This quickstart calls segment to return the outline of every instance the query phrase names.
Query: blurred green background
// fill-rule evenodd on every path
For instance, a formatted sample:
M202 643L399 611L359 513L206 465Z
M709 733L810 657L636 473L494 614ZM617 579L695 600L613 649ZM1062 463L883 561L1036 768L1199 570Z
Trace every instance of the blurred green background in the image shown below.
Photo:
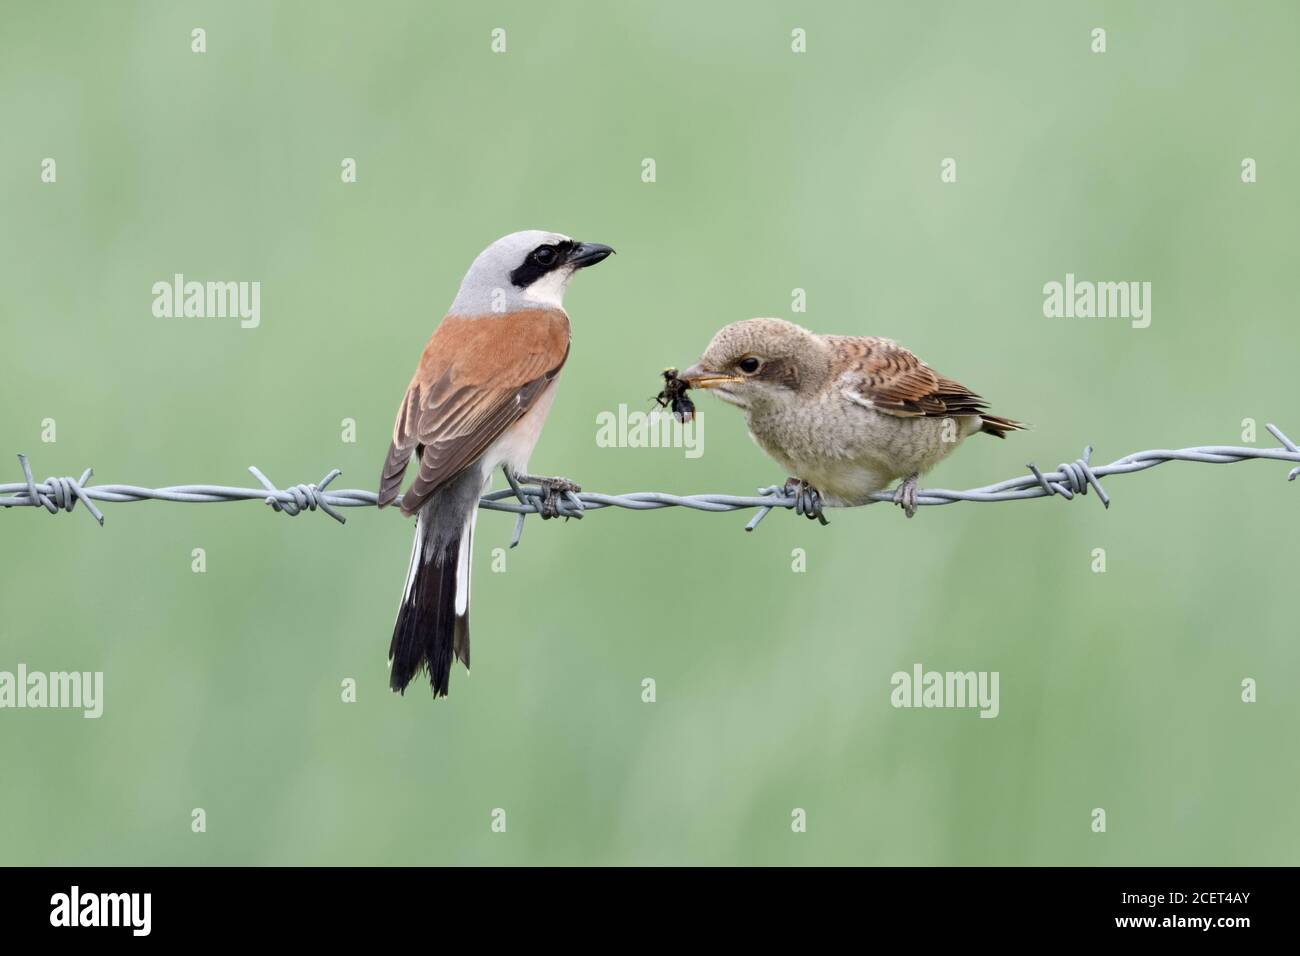
M690 363L722 324L759 314L791 318L822 332L889 335L1035 429L1002 442L975 437L923 484L967 488L1077 457L1088 442L1103 463L1142 448L1241 443L1241 420L1274 421L1300 440L1295 381L1299 15L1293 3L714 3L5 3L0 75L0 351L0 481L21 480L14 452L30 454L38 479L93 467L100 483L252 485L250 463L284 486L343 469L337 487L374 488L397 404L421 350L473 256L500 234L534 226L616 246L619 254L570 289L575 348L532 470L571 476L593 491L747 492L784 476L750 443L740 413L704 398L705 452L596 447L599 411L647 407L662 366ZM1294 864L1300 861L1295 522L1300 500L1281 463L1174 465L1106 483L1113 498L923 509L912 522L887 506L834 512L826 528L778 512L747 536L745 514L603 511L580 522L530 523L502 574L490 568L513 519L485 513L476 538L472 680L457 668L448 701L387 691L386 652L413 529L394 512L286 518L259 504L104 504L107 523L31 509L0 512L0 669L104 670L105 714L0 710L0 863L266 864ZM919 661L928 669L1000 671L1002 714L891 708L889 676ZM150 285L178 272L192 279L262 282L262 323L152 317ZM1065 277L1153 282L1153 322L1043 318L1042 285ZM39 182L42 158L57 159L57 184ZM957 158L958 183L939 182L943 158ZM1258 703L1240 702L1244 677L1259 681ZM358 160L358 183L340 182L343 158ZM1258 183L1241 183L1242 158L1258 161ZM1090 52L1092 28L1107 29L1108 52ZM207 30L207 53L190 52L192 28ZM1107 833L1090 831L1092 808L1107 810ZM807 313L791 314L792 289L806 289ZM493 808L507 810L507 833L490 831ZM207 811L207 833L190 832L194 807ZM792 809L807 810L807 833L791 832ZM792 548L806 549L807 573L792 573ZM1106 548L1108 571L1092 573L1092 549ZM791 52L792 29L806 30L807 53ZM357 442L341 441L342 419L357 420ZM341 702L343 679L357 680L358 701Z

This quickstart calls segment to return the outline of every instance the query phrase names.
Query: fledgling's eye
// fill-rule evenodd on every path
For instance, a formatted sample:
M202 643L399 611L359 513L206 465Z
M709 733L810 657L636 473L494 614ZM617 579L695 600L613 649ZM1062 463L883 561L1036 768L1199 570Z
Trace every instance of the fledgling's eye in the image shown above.
M545 267L552 265L557 257L557 253L555 249L546 245L535 250L532 255L533 260L538 264Z
M759 370L761 363L759 359L751 355L740 360L738 364L739 369L744 373L750 375L754 374Z

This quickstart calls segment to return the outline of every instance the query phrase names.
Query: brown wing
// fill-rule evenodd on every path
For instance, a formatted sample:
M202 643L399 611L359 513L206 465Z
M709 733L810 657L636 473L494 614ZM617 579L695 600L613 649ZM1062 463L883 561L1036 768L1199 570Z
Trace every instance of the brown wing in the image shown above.
M905 348L888 339L839 337L833 343L849 356L848 366L840 378L842 390L848 399L881 412L901 417L981 415L987 404L981 397L953 380L941 376Z
M432 335L397 413L392 442L381 476L378 506L384 507L396 500L411 455L419 454L419 472L400 503L403 513L412 514L442 485L459 475L530 409L534 400L558 374L568 355L570 336L568 317L559 310L533 310L472 317L448 316Z

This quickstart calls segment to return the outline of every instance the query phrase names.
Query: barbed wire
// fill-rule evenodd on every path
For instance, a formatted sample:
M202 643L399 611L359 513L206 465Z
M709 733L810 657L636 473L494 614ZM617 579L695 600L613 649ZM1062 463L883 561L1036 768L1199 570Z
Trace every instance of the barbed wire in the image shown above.
M49 513L71 512L79 501L102 527L105 518L94 502L132 502L148 500L195 503L261 500L278 512L294 515L319 509L342 524L346 519L335 509L376 506L377 494L363 489L326 490L342 472L334 468L317 483L278 488L255 466L248 469L263 487L245 488L203 484L151 488L113 484L86 485L94 470L87 468L79 478L53 477L35 483L27 456L18 454L25 481L0 486L0 507L43 506ZM1271 423L1265 426L1283 447L1263 448L1212 445L1177 449L1153 449L1133 453L1106 465L1091 466L1091 445L1076 461L1060 464L1054 472L1045 473L1032 463L1026 466L1031 473L965 491L934 488L917 491L917 506L939 506L962 502L1000 502L1059 496L1068 500L1085 495L1091 487L1107 509L1111 500L1099 480L1110 476L1140 472L1170 461L1227 464L1253 459L1268 459L1296 463L1287 478L1293 481L1300 472L1300 448ZM751 532L774 508L795 509L797 498L785 494L782 485L759 488L756 497L719 494L676 495L660 492L640 492L617 495L594 492L566 492L555 504L561 517L580 518L586 512L612 507L641 511L675 507L711 512L759 509L744 529ZM543 489L532 485L495 490L481 497L479 508L517 514L512 547L518 542L525 516L542 512ZM879 492L867 504L894 501L893 492Z

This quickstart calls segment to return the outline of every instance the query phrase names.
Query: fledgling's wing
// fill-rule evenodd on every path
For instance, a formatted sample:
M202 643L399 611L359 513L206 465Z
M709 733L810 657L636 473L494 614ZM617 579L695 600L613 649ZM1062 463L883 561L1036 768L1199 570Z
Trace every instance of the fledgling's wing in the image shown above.
M876 337L829 337L843 365L839 381L842 394L851 401L880 412L900 417L937 417L982 415L988 404L978 395L953 380L940 376L910 351L890 340Z
M563 311L544 309L472 317L448 316L433 333L397 414L392 442L381 476L378 506L385 507L397 498L408 462L414 453L419 453L419 474L400 502L403 513L412 515L440 486L459 475L531 408L535 399L558 374L567 358L570 340L569 320Z

